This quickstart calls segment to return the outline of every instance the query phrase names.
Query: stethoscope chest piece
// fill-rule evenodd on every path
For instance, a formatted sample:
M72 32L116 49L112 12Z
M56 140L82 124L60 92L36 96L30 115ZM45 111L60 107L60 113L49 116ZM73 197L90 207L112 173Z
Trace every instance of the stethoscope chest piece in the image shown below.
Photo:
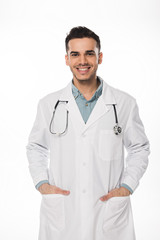
M113 129L115 134L118 135L122 132L122 128L119 126L117 125L119 124L116 124Z
M114 103L113 106L115 116L115 120L116 124L113 128L113 130L115 134L115 135L119 135L122 131L122 129L119 125L118 122L118 118L116 108Z

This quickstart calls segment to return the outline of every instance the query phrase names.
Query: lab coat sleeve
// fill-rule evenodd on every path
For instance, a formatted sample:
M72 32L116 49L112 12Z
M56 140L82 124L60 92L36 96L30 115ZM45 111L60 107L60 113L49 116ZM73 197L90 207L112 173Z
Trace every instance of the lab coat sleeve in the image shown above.
M122 187L123 187L129 190L132 195L133 191L127 184L122 183L121 186Z
M49 140L48 136L47 125L45 121L45 119L43 111L44 107L42 107L42 100L40 100L38 104L36 118L33 127L29 136L28 144L26 148L27 150L27 156L29 164L29 170L35 186L40 182L44 180L48 181L48 170L49 150Z
M45 183L49 183L49 181L47 180L43 180L39 182L35 187L37 189L38 191L38 189L41 185Z
M144 127L142 122L139 116L139 112L137 104L135 100L134 101L133 99L134 103L130 105L132 106L130 111L125 130L124 131L124 145L128 153L126 159L126 166L122 177L121 184L125 184L129 186L133 191L136 189L139 184L139 181L143 175L147 168L148 164L148 156L150 152L150 149L149 142L145 133Z

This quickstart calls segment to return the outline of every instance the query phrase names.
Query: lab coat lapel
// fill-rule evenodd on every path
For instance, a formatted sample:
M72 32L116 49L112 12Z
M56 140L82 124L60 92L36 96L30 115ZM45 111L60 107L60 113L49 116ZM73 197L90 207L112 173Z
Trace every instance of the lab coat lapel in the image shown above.
M69 112L70 117L72 122L75 127L76 131L78 131L80 133L82 132L85 126L85 123L82 117L77 104L72 93L72 81L70 81L70 82L67 86L63 91L60 97L60 100L67 101L69 102L66 104L66 108Z
M63 91L60 97L60 100L67 101L68 101L68 104L66 104L66 108L69 112L69 114L74 125L77 131L81 134L85 132L91 125L106 113L109 111L112 106L112 104L116 104L116 102L113 94L109 85L102 79L101 80L103 81L103 85L102 94L98 99L90 115L86 124L85 123L82 117L77 104L72 93L72 81L71 81Z
M102 78L103 84L102 94L98 99L93 109L83 130L84 131L86 131L88 127L89 127L96 121L100 118L106 113L109 111L112 106L112 104L116 104L116 101L110 87L109 86Z

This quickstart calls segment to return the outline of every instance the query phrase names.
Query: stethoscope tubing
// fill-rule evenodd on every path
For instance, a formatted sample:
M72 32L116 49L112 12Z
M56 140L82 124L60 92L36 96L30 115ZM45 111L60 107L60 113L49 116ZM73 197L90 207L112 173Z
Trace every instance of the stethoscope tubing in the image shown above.
M52 129L52 124L53 122L56 109L59 103L62 102L68 103L68 101L64 101L58 100L55 105L52 116L49 126L49 130L51 134L61 135L65 133L67 131L68 127L68 113L69 113L67 109L66 122L66 126L64 131L60 133L53 132ZM116 107L115 105L117 104L112 104L114 110L115 120L116 125L113 128L113 132L114 130L115 135L119 135L122 131L122 129L119 125L118 123L118 119Z
M113 106L115 117L115 123L118 124L118 120L117 113L116 109L115 104L112 104Z
M53 134L61 135L65 133L68 127L68 113L69 113L67 109L67 113L66 120L66 125L65 129L62 133L58 133L52 132L52 124L53 122L56 109L59 103L62 102L68 103L68 101L62 101L58 100L55 105L54 109L50 123L49 128L50 133Z

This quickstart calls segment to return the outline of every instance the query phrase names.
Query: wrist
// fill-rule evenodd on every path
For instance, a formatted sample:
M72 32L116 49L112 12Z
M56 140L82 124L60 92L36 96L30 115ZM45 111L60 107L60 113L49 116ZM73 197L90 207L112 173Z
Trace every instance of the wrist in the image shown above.
M127 188L123 187L121 187L121 188L123 192L124 197L125 196L129 196L131 193Z
M44 194L45 191L46 193L46 191L49 187L49 183L44 183L41 185L40 186L38 189L38 191L42 194Z

